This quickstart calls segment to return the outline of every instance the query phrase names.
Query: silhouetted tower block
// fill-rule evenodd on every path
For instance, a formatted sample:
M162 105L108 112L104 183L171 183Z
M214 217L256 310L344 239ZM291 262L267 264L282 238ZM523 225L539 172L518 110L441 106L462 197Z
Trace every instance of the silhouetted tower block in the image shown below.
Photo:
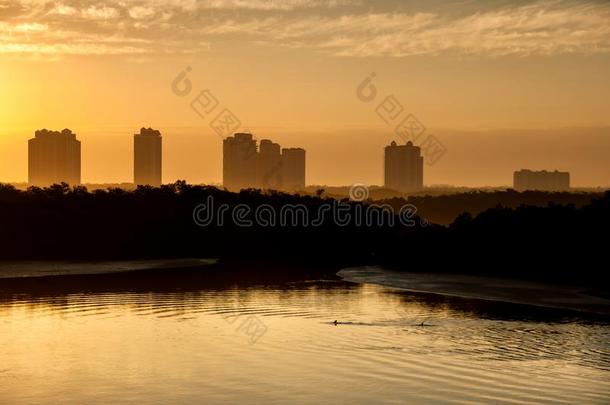
M524 169L519 171L515 171L513 177L513 186L515 190L522 191L528 190L549 191L567 191L570 187L570 176L569 172L561 172L556 170L552 172L544 170L542 171L535 171Z
M305 189L306 153L304 149L300 148L284 148L282 151L281 161L282 171L282 189L289 191L297 191Z
M149 128L141 128L140 133L134 135L134 185L146 185L158 187L162 184L162 137L160 131Z
M237 133L223 141L223 186L232 191L237 191L247 188L258 188L291 191L303 190L305 186L305 150L300 148L289 148L281 149L279 144L267 139L261 140L259 148L251 133Z
M246 133L236 133L234 136L226 138L223 142L223 183L224 187L231 191L237 191L247 188L257 187L257 165L258 157L256 141L253 138L252 134Z
M257 186L264 189L273 189L278 190L282 188L283 180L283 176L281 160L281 150L280 145L267 139L260 140L257 168Z
M410 141L405 145L398 145L393 141L390 145L385 147L385 158L384 162L385 186L387 188L406 193L413 192L417 192L423 190L423 159L420 148L414 145Z
M29 185L42 187L65 182L72 186L81 184L81 143L76 139L76 135L68 129L60 131L50 131L45 129L35 131L35 137L28 141L28 179Z

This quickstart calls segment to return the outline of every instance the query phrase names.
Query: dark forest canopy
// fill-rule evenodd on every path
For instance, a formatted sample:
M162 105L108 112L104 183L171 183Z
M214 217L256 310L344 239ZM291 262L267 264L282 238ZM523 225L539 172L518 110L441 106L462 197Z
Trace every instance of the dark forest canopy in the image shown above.
M459 215L465 212L475 215L488 209L499 206L510 208L516 208L522 205L544 207L550 204L562 204L567 205L572 204L579 208L588 204L594 199L603 198L604 192L555 192L529 191L519 192L512 189L498 191L491 192L483 191L473 191L432 196L428 195L411 196L405 199L401 198L394 198L378 200L379 202L388 203L394 206L399 206L407 202L413 204L418 207L418 212L430 221L439 224L448 225Z
M33 259L94 259L200 257L257 258L347 264L381 264L421 271L507 273L536 277L570 278L574 277L605 278L603 262L610 221L610 192L591 196L509 191L490 193L476 193L365 203L342 201L324 197L249 190L233 193L213 187L187 185L184 181L156 188L142 187L130 192L119 188L89 192L83 187L70 188L66 185L18 190L11 186L0 185L0 258L4 260ZM435 211L456 212L455 218L449 226L436 225L426 217L440 215ZM399 207L410 207L399 214Z

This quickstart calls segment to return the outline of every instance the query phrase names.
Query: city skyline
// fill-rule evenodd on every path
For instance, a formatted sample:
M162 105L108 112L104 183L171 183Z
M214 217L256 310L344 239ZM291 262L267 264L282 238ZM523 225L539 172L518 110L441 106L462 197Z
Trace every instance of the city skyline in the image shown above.
M472 132L466 139L463 132L441 131L434 132L442 139L448 150L439 163L426 169L426 185L449 185L473 187L512 185L512 172L521 168L536 170L554 169L572 172L571 184L575 187L610 187L610 167L607 157L610 152L610 127L606 129L567 128L554 130L513 130ZM383 163L383 152L373 153L363 147L380 151L397 136L388 130L369 131L356 129L352 131L339 131L340 136L328 136L327 147L313 147L304 134L272 130L252 132L275 139L282 144L300 144L312 152L308 167L309 184L343 185L355 183L382 184L384 179L379 170ZM164 143L167 151L164 163L164 173L168 181L184 179L192 183L222 184L222 146L217 141L218 137L202 128L170 128L154 125L167 135ZM133 132L133 127L110 127L106 130L90 129L68 126L75 129L83 143L83 183L130 183L133 179L133 167L125 162L133 158L133 140L124 134ZM34 129L14 131L8 136L0 130L0 182L27 182L27 149L23 143L32 137ZM346 146L339 140L351 134L353 140L364 146L342 155L341 163L331 158ZM553 143L557 138L570 145L570 150L563 150ZM197 149L206 154L206 159L199 159L196 154L191 155ZM494 140L495 134L506 138L502 143ZM476 153L476 149L483 149L484 153ZM585 155L589 161L582 160Z
M0 404L155 404L390 404L605 403L610 396L610 274L599 265L610 223L610 0L59 0L0 0L0 324L5 326L0 351Z
M279 144L267 139L262 139L259 144L251 133L236 133L223 140L223 186L232 192L250 188L271 189L296 192L305 190L306 185L306 167L305 150L301 148L282 148Z
M121 135L143 125L161 129L168 152L164 164L167 180L183 178L193 183L221 183L222 173L218 135L208 124L221 109L229 109L242 125L237 131L247 131L285 145L302 145L309 153L308 182L319 184L379 183L383 154L367 155L397 139L396 129L381 118L376 109L386 96L392 96L448 149L442 159L425 171L427 183L471 186L510 185L513 170L523 167L539 170L547 168L570 171L574 186L610 186L610 122L607 73L610 69L610 3L601 1L522 1L515 3L502 0L446 1L258 1L178 2L146 4L109 0L103 7L83 1L70 3L15 0L0 8L0 78L5 96L0 101L0 181L20 182L27 180L27 151L21 143L36 127L73 128L85 142L83 176L85 182L123 182L132 179L131 166L119 163L108 165L109 156L125 161L132 147ZM196 113L190 103L202 90L208 90L219 105L213 116ZM171 89L174 79L186 70L193 89L188 97L177 96ZM370 104L357 97L358 86L370 76L379 96Z
M269 139L258 140L250 133L238 133L223 139L223 176L222 187L232 191L251 188L272 189L293 192L304 191L307 186L305 149L296 147L284 148ZM61 131L36 130L34 138L28 140L28 186L48 186L52 184L65 183L74 186L81 184L81 143L69 128ZM383 188L403 193L416 193L424 190L424 166L426 150L409 141L402 144L392 141L384 150ZM161 131L143 127L133 137L133 186L159 186L164 184L162 166L163 152ZM518 191L534 190L545 191L570 191L570 172L523 169L514 171L512 187Z

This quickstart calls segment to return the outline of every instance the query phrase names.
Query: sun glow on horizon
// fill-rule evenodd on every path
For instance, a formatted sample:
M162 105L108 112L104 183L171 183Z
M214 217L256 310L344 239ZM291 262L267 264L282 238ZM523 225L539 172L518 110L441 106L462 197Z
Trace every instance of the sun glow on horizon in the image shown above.
M65 3L19 0L0 7L0 83L3 89L0 107L0 181L23 181L27 176L25 141L38 129L71 129L84 141L84 180L93 182L130 180L130 137L141 126L161 128L165 136L166 179L186 178L194 182L220 182L220 142L209 126L190 106L192 98L173 95L170 82L189 65L194 92L209 89L224 108L229 108L258 139L272 138L287 146L301 146L308 150L308 179L317 184L381 183L381 149L393 140L399 140L392 127L380 120L374 105L361 102L356 96L356 87L373 71L380 99L391 94L424 124L428 132L442 138L448 149L446 161L426 169L425 184L499 185L509 183L512 171L524 167L545 167L573 171L576 185L605 185L609 183L610 125L607 103L610 65L610 4L597 1L527 1L513 6L501 1L448 2L441 7L421 1L399 6L391 2L303 0L276 1L218 1L151 3L112 0L102 6L83 1ZM122 160L108 165L114 155Z

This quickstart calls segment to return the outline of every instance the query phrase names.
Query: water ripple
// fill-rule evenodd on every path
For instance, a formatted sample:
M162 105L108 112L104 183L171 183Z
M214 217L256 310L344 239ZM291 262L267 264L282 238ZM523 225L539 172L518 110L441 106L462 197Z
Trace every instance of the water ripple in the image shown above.
M509 404L538 403L607 403L610 396L610 327L604 322L559 319L531 320L532 316L478 316L470 303L467 311L449 302L430 302L415 296L395 296L380 287L308 282L279 286L171 291L76 292L62 295L34 296L20 294L0 299L0 316L4 339L0 345L3 367L0 371L0 396L18 404L48 396L57 384L72 403L93 400L76 388L104 381L109 384L99 388L97 400L111 403L117 390L133 395L133 402L170 401L177 398L154 387L171 385L176 392L197 396L204 394L214 402L291 402L299 395L303 403L330 402L339 388L342 402L504 403ZM267 332L255 345L249 344L243 320L258 319ZM22 385L1 384L10 376L17 376ZM56 368L83 371L64 375L50 372ZM49 368L24 366L30 364L57 364Z

